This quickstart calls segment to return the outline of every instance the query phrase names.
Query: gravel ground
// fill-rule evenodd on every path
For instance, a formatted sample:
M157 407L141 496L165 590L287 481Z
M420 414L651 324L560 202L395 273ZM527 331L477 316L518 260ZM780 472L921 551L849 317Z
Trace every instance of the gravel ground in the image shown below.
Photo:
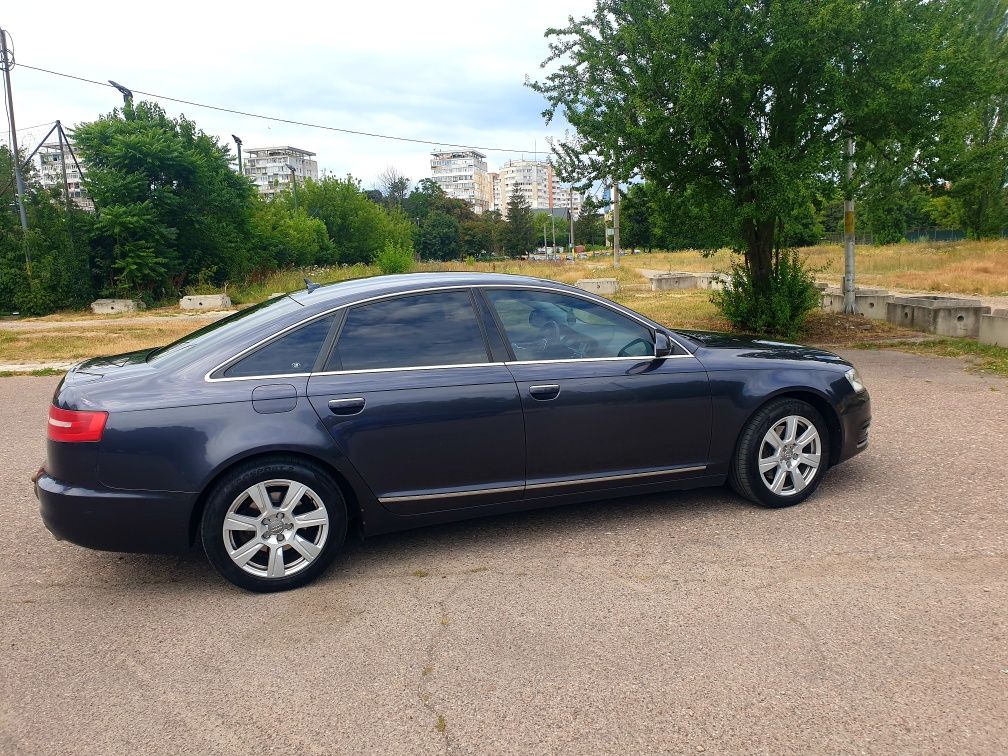
M470 522L356 542L321 581L293 593L260 597L224 585L197 554L171 558L96 553L53 540L42 527L28 480L43 454L44 414L56 378L0 379L0 421L7 430L0 475L12 498L7 534L0 542L0 643L0 751L7 753L453 752L464 753L710 752L1008 753L1008 381L966 373L958 361L888 352L851 352L873 394L875 421L870 450L829 473L817 496L800 507L779 511L758 510L722 490L650 496Z

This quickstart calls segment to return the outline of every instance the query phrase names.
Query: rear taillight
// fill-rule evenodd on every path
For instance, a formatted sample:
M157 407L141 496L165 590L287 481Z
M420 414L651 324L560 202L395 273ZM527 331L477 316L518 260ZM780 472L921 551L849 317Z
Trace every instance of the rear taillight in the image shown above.
M48 438L53 441L66 442L97 442L101 440L108 413L101 411L83 411L67 410L51 405L49 410L48 427Z

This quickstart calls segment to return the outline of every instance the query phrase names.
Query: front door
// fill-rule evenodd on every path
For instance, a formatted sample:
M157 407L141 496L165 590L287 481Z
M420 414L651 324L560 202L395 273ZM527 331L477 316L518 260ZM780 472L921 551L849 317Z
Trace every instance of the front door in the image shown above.
M587 488L632 486L702 475L708 459L711 432L711 404L707 373L699 362L686 351L656 360L653 329L642 321L593 300L547 289L489 288L481 290L495 312L515 356L507 365L516 379L524 410L526 439L526 493L527 497L576 492Z
M386 508L398 514L417 514L521 499L524 484L525 440L522 407L514 379L504 364L492 362L474 306L473 294L466 288L390 297L349 308L324 371L311 376L308 386L309 399L336 443Z

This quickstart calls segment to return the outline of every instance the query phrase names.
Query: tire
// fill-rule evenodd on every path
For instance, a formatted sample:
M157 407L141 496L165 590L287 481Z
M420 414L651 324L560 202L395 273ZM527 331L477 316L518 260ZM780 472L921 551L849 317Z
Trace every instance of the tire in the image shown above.
M201 538L209 561L222 576L235 585L254 592L268 592L288 590L308 583L324 571L340 551L347 532L347 507L338 485L321 467L296 458L277 457L240 466L218 483L209 495L201 520Z
M729 474L729 483L739 495L766 507L779 508L799 504L814 493L828 468L829 456L829 429L823 417L811 404L795 399L777 399L762 407L747 423L739 439ZM817 459L817 465L810 464Z

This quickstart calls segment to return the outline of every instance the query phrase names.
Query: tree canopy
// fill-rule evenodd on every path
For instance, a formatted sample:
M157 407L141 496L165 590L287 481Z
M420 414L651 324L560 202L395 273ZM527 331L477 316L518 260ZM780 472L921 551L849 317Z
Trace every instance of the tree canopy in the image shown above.
M664 190L690 195L694 209L745 255L749 271L758 282L769 282L785 219L841 180L842 145L847 136L888 151L912 151L925 140L945 113L969 98L974 86L967 66L955 65L954 14L960 11L960 0L893 0L884 3L850 0L762 0L742 4L725 0L685 0L672 4L657 0L597 0L594 12L562 29L549 29L551 73L531 85L547 98L546 120L561 114L572 126L576 136L555 146L559 174L583 185L613 177L625 181L641 175Z

